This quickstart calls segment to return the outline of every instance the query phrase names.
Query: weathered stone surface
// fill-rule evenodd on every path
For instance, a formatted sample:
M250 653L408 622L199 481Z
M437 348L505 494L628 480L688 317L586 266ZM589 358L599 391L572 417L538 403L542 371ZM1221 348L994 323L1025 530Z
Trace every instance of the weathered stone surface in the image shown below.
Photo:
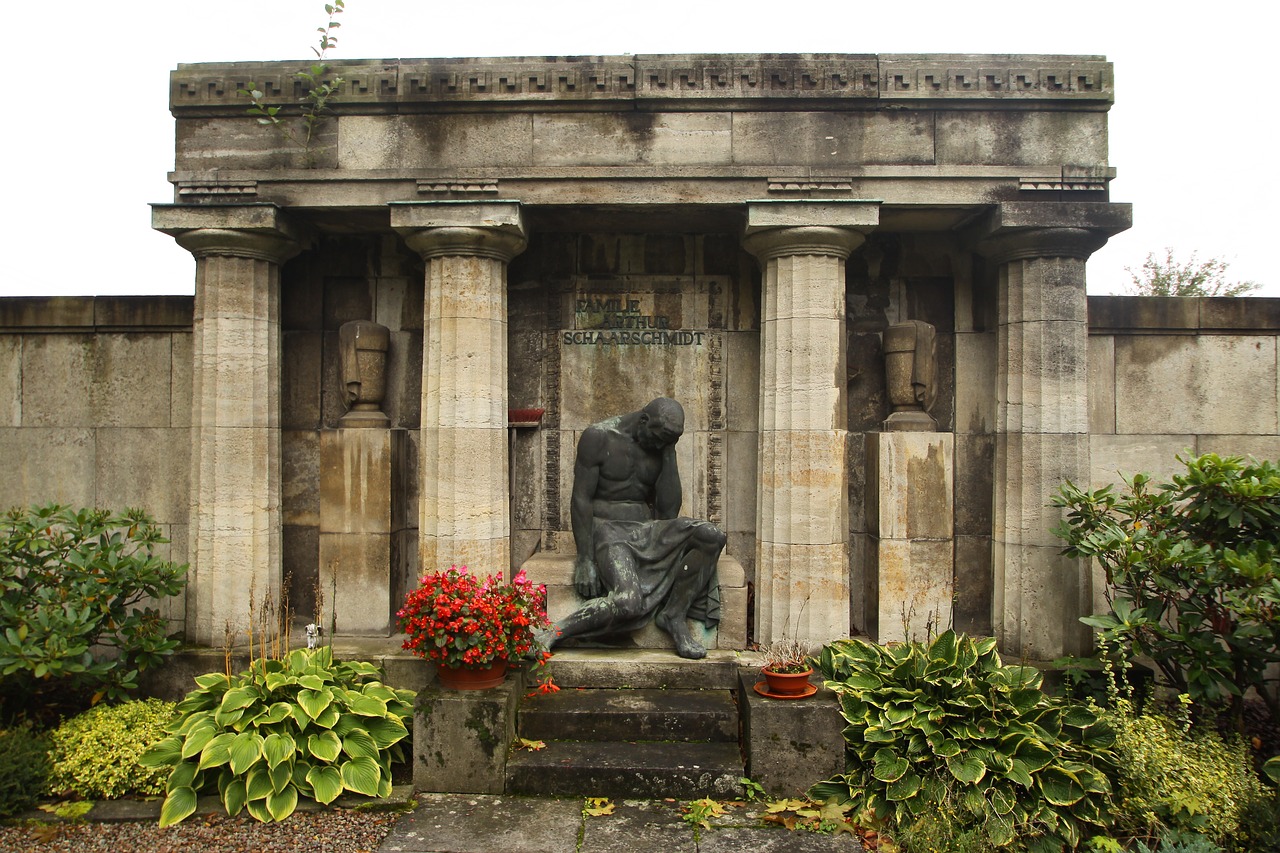
M641 850L660 850L666 853L696 853L701 847L693 833L683 821L677 804L663 801L624 801L615 805L615 810L604 819L584 818L582 840L578 851L597 853L630 853Z
M418 805L412 812L397 819L381 848L389 853L422 853L447 850L459 853L485 853L496 848L513 853L577 853L582 825L581 801L575 799L557 800L530 797L480 796L460 801L456 796L417 793Z
M1090 336L1088 346L1089 370L1089 431L1093 434L1114 434L1116 430L1115 355L1115 338L1108 336Z
M20 461L8 470L0 482L0 504L6 507L54 502L80 507L97 506L95 476L96 467L94 434L92 430L84 428L0 427L0 459Z
M870 519L869 529L883 540L950 539L954 532L953 498L954 436L945 433L911 432L873 435L872 442L877 451L875 457L868 459L874 473L870 482L877 496L876 511Z
M1161 482L1167 482L1170 476L1186 468L1177 462L1176 456L1195 453L1198 442L1196 435L1117 435L1095 434L1090 438L1091 460L1090 481L1093 489L1109 484L1122 485L1122 475L1131 477L1135 473L1147 473Z
M1280 461L1280 435L1205 435L1197 437L1196 454L1215 453L1221 456L1252 456L1259 460Z
M520 735L528 739L590 741L712 741L738 744L738 710L728 690L665 689L578 689L525 697L520 708Z
M739 792L743 766L737 743L631 742L551 742L542 750L517 752L508 762L508 791L520 794L538 794L544 796L603 796L611 798L639 797L650 798L663 794L680 799L714 798L723 800Z
M996 398L997 336L990 333L960 333L955 336L955 429L957 433L985 434L994 432L996 421Z
M952 624L952 608L954 573L954 543L950 540L917 540L881 539L878 543L877 575L878 611L876 640L881 643L927 639Z
M414 786L418 791L443 792L503 793L508 749L516 734L516 709L524 688L522 678L510 675L502 685L485 690L467 691L446 690L434 685L418 691L414 720L413 741Z
M282 429L281 434L282 474L282 523L286 525L320 526L320 429Z
M1277 394L1276 338L1207 335L1198 337L1162 336L1138 336L1118 338L1115 343L1116 399L1116 431L1120 433L1143 433L1276 434L1280 421Z
M322 530L319 534L319 579L326 596L326 609L335 611L336 631L341 635L385 637L393 633L393 609L399 606L399 600L391 600L391 537L389 533L327 533Z
M316 430L322 425L321 412L321 391L323 334L316 331L287 331L282 334L281 366L282 370L281 423L284 429Z
M990 636L992 632L992 593L993 575L990 536L957 535L955 542L955 560L953 614L953 625L956 630L979 636Z
M693 660L680 658L665 650L647 649L557 649L550 665L556 684L564 688L709 689L737 689L739 667L743 665L762 665L757 654L710 648L705 659Z
M937 117L935 162L942 164L994 164L1034 166L1065 163L1088 165L1105 165L1107 161L1106 114L1027 111L996 114L967 111L963 112L940 112Z
M392 445L390 431L383 429L340 429L319 431L320 464L320 504L319 521L321 533L384 534L391 531L391 479Z
M90 423L102 426L145 427L166 427L170 426L171 369L172 355L170 334L123 333L95 336L92 349L90 385Z
M762 679L757 668L740 670L739 708L742 720L744 748L748 756L747 776L758 783L773 797L800 797L814 784L844 771L845 744L842 732L844 725L834 693L820 687L815 696L800 700L777 700L758 695L753 686Z
M189 510L190 432L184 429L103 427L95 431L95 461L96 505L122 510L127 507L142 507L162 524L186 524Z
M16 335L0 336L0 427L21 427L22 397L22 336Z
M22 425L26 427L90 427L93 423L92 388L94 373L94 337L83 334L27 336L23 339L22 360Z
M989 536L992 528L993 486L993 471L996 439L994 435L971 435L957 434L955 438L955 522L956 535L964 534Z

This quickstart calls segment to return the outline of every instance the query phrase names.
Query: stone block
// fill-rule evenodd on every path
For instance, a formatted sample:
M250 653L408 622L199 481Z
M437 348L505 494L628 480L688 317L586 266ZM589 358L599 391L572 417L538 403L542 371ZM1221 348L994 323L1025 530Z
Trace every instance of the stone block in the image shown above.
M930 633L935 634L952 624L952 600L954 576L954 546L951 540L895 540L881 538L877 545L878 630L875 639L881 643L909 640L922 640Z
M1123 483L1122 475L1129 476L1138 473L1147 473L1161 482L1167 482L1172 475L1186 468L1177 462L1176 456L1196 453L1197 437L1193 435L1102 435L1090 436L1091 487L1095 489L1108 484L1119 486Z
M100 333L95 336L92 351L92 383L90 387L91 420L94 425L129 427L168 427L170 423L171 401L171 336L166 334L122 333Z
M821 544L844 543L848 529L848 475L846 467L846 433L838 430L827 431L794 429L762 432L760 438L761 455L759 475L762 481L759 512L761 523L760 536L774 543Z
M1116 338L1116 432L1133 434L1144 433L1168 434L1189 433L1214 434L1276 434L1280 416L1277 397L1276 337L1211 335L1197 337L1173 335Z
M957 434L955 438L955 490L954 494L955 530L956 534L990 535L992 523L994 460L996 438L992 435Z
M1196 454L1215 453L1221 456L1251 456L1259 460L1269 460L1273 462L1280 460L1280 435L1203 435L1198 438L1196 446Z
M955 336L955 433L984 434L994 432L996 425L996 349L998 344L997 335L989 333L960 333Z
M189 430L161 428L104 428L96 430L95 500L97 505L122 510L127 507L142 507L162 524L185 523L188 517L191 438Z
M317 593L320 582L319 567L319 527L297 525L285 523L282 528L282 576L288 579L287 590L289 597L289 604L295 615L296 622L303 624L314 622L329 625L329 608L326 603L323 613L317 611ZM319 589L327 603L331 596L330 588Z
M850 578L850 634L855 635L860 633L869 634L874 631L877 614L878 591L874 585L877 572L877 562L876 539L865 533L851 533L849 542Z
M657 396L667 394L674 396L685 409L686 433L706 429L707 396L710 388L707 345L704 331L703 343L684 346L616 346L568 345L560 348L560 376L571 377L573 394L564 394L560 402L560 429L580 430L607 417L639 410ZM572 466L572 456L568 454L568 464Z
M7 460L5 475L0 481L0 507L20 506L53 502L68 504L74 507L92 507L97 505L95 482L96 454L94 433L91 429L66 426L57 428L13 427L0 427L0 459Z
M21 427L22 397L22 336L14 334L1 334L0 339L0 427Z
M754 531L756 526L756 469L758 449L755 433L731 431L725 434L724 450L724 515L726 531Z
M281 394L281 422L284 429L316 430L321 427L321 392L322 356L324 336L320 331L290 331L282 334L281 361L282 381Z
M92 327L94 323L94 297L26 297L6 298L0 301L0 328L17 331L41 328L64 330L77 327Z
M875 448L873 487L877 494L877 519L872 528L882 540L949 539L954 531L953 491L955 455L954 436L948 433L914 432L873 433L869 441Z
M329 533L321 531L319 535L319 578L326 597L326 610L333 610L337 634L348 635L386 637L392 634L392 615L399 602L391 599L391 538L389 533Z
M281 431L282 487L282 521L285 525L320 526L320 429L286 429Z
M992 600L993 574L990 536L957 535L955 542L955 559L953 613L953 625L956 630L979 636L992 636Z
M22 353L22 426L27 427L93 427L92 389L94 374L94 339L92 335L68 334L64 335L29 335L24 337Z
M753 433L758 429L759 403L759 378L760 342L758 333L748 332L726 332L723 336L723 358L725 373L725 385L726 427L731 430Z
M195 421L204 425L273 429L279 427L278 361L273 358L277 344L277 329L273 325L250 317L214 317L198 322L196 346L204 347L194 354L193 372L200 377L201 399L194 401L193 412L199 411Z
M933 163L944 166L961 165L1041 166L1046 163L1065 163L1087 165L1107 163L1107 135L1106 112L1087 113L1049 111L939 111L933 114L936 118L936 148Z
M1280 326L1280 301L1274 298L1258 297L1203 297L1196 300L1199 310L1199 329L1206 331L1235 331L1256 330L1265 335L1273 335Z
M888 163L934 165L933 122L927 113L912 111L858 111L844 112L740 112L733 116L733 162L742 165L769 165L790 166L801 163L821 168L839 169L849 163L870 164Z
M1082 434L1009 434L997 434L993 510L992 537L999 541L1061 548L1061 543L1050 532L1062 517L1061 511L1050 506L1050 499L1064 480L1082 484L1089 478L1090 437Z
M516 712L519 699L524 693L523 678L511 672L501 686L484 690L468 691L446 690L434 685L418 691L415 711L413 739L414 786L417 791L463 793L502 793L504 789L507 755L516 734Z
M1200 327L1200 300L1192 297L1108 296L1089 296L1088 301L1088 313L1091 332L1116 334L1147 329L1166 333L1172 331L1190 332Z
M733 134L735 115L726 112L682 113L660 113L640 111L617 113L578 112L535 115L533 119L533 145L531 162L536 166L613 166L643 164L670 166L728 165L734 161Z
M759 540L756 567L756 641L766 643L792 637L811 646L817 646L849 635L849 555L842 535L840 542L827 544L800 544L771 542L762 535Z
M1088 350L1089 368L1088 372L1089 414L1089 432L1095 435L1116 433L1116 383L1115 360L1115 339L1110 336L1090 336Z
M387 394L382 405L383 411L388 415L392 427L415 429L419 427L421 415L422 357L423 353L422 334L420 330L405 332L392 332L387 367Z
M430 169L527 167L536 161L532 116L527 113L510 114L472 113L437 114L405 116L342 116L338 155L341 168L353 170L380 169Z
M1061 554L1061 543L1050 545L1007 545L993 539L993 562L995 569L993 612L994 627L1003 653L1031 661L1050 661L1067 654L1083 654L1088 649L1092 631L1078 621L1079 617L1094 612L1093 573L1087 561L1069 559Z
M392 495L392 530L397 531L418 527L419 480L418 475L419 463L418 430L392 429L392 462L391 473Z
M193 408L193 335L188 332L175 332L171 337L172 366L170 399L171 403L170 425L176 428L190 428Z
M320 464L319 490L320 494L319 522L321 533L368 534L385 534L391 532L391 485L392 441L390 431L385 429L356 428L352 429L321 430L319 436Z
M385 237L379 250L380 274L374 281L374 311L373 320L393 331L421 331L424 316L423 305L423 292L420 273L415 273L415 262L420 263L419 259L401 251L398 242Z
M739 671L739 691L743 741L747 757L747 776L762 786L772 797L801 797L814 784L844 772L845 744L842 732L845 725L835 693L821 687L811 698L796 700L780 700L767 698L756 693L753 686L761 679L757 668L744 668ZM821 676L815 675L811 680L818 682Z

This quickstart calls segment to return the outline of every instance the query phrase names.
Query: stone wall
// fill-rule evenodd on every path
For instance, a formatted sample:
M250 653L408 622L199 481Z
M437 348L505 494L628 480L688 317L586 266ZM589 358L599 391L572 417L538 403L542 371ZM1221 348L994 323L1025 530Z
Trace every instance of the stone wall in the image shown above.
M188 561L188 490L190 455L192 297L56 297L0 299L0 458L5 472L0 479L0 508L56 502L76 507L143 508L154 517L168 539L167 556L177 562ZM185 622L185 608L181 599L164 602L166 614L180 630Z
M1280 459L1280 371L1277 366L1280 325L1280 300L1248 297L1209 298L1091 297L1089 354L1092 481L1095 487L1119 481L1119 473L1147 472L1158 477L1177 471L1176 454L1250 455L1273 460Z

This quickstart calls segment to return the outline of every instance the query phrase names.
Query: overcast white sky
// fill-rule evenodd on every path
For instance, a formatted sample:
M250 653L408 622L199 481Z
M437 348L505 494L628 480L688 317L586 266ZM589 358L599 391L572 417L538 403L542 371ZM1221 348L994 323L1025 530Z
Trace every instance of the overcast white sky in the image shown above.
M1110 114L1111 164L1118 168L1111 199L1135 204L1135 228L1114 239L1088 263L1090 292L1120 292L1147 254L1168 247L1230 262L1229 278L1263 282L1261 295L1280 296L1280 277L1273 266L1274 216L1263 216L1262 201L1276 198L1274 106L1267 95L1275 79L1275 38L1265 4L1237 2L985 3L933 2L888 3L670 2L622 3L392 0L349 0L334 59L649 53L1036 53L1103 54L1116 65L1116 104ZM149 230L149 202L172 202L173 122L167 110L168 72L180 62L304 59L324 18L324 0L258 0L246 4L207 0L145 0L107 5L73 0L44 0L5 7L6 111L0 153L7 175L4 197L7 251L0 258L0 295L193 293L193 261L171 238Z

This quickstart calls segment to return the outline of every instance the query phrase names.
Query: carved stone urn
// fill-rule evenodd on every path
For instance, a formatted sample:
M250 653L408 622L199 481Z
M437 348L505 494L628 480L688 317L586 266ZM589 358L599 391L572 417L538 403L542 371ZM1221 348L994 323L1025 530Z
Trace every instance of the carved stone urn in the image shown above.
M882 333L886 366L887 391L892 410L883 425L884 431L937 431L937 422L928 412L936 398L936 339L934 327L928 323L912 320L890 326Z
M372 321L345 322L339 329L340 370L344 393L343 398L349 410L338 422L342 428L376 428L389 426L389 419L380 408L385 396L387 356L390 342L390 332L386 327Z

